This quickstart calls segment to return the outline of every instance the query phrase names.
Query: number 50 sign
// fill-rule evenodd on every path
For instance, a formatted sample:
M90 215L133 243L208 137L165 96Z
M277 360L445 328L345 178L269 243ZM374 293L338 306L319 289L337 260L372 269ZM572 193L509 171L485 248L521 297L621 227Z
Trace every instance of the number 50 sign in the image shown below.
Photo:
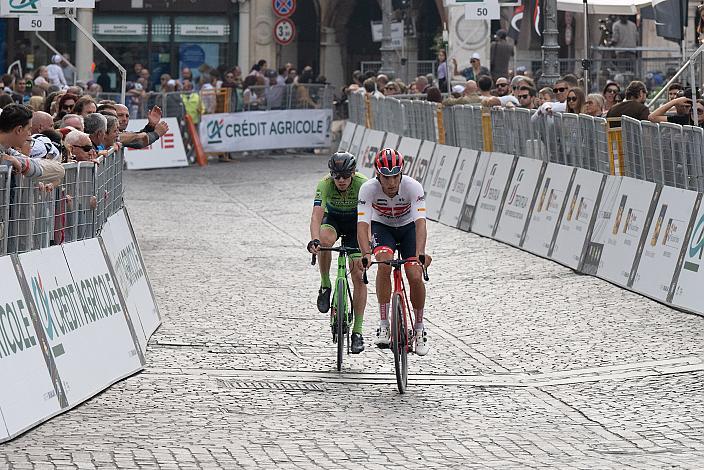
M462 3L465 5L465 18L469 20L489 20L500 19L499 0L469 0Z

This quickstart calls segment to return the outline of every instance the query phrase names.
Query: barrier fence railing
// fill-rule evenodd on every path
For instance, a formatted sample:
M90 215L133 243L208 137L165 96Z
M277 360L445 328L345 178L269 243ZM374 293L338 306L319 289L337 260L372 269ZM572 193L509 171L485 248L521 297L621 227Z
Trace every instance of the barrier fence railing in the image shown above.
M361 93L354 93L349 98L350 122L404 136L472 149L494 151L588 169L606 174L618 174L685 189L704 191L704 128L666 123L660 124L623 117L620 128L610 128L606 119L583 114L557 113L550 115L536 115L534 110L515 108L486 108L470 105L458 105L447 107L432 102L401 100L390 97L368 97Z
M109 216L123 207L123 188L122 184L123 154L121 150L98 158L98 164L91 162L77 162L64 164L65 175L63 181L56 187L17 174L13 175L10 167L0 166L0 256L10 253L20 253L51 246L95 237Z
M289 84L287 85L252 86L247 89L226 87L205 89L195 92L165 92L127 93L124 104L130 109L130 118L135 119L147 118L149 110L157 104L162 110L164 117L183 118L189 106L201 109L202 114L208 114L263 110L333 108L334 87L324 84ZM120 95L116 93L100 93L94 96L97 101L106 100L120 102Z

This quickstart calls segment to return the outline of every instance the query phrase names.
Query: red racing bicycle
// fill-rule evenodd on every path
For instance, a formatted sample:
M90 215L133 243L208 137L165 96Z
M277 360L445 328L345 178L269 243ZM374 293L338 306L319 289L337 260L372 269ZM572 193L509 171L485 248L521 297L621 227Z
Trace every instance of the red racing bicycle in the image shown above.
M399 254L397 258L385 261L375 261L365 267L363 275L363 282L368 285L367 269L370 265L379 264L385 264L393 267L393 284L390 325L391 329L391 347L394 357L395 372L398 389L401 394L405 393L408 381L408 361L407 354L415 352L415 334L413 312L409 303L401 268L404 264L417 261L413 259L401 259ZM422 254L418 259L423 270L423 278L426 283L429 279L425 263L425 258ZM363 263L367 260L363 257Z

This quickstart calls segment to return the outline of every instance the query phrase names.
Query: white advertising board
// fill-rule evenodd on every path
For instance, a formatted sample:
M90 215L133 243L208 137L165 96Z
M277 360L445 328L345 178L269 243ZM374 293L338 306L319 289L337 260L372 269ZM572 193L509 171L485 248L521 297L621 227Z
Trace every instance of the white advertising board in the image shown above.
M549 250L555 236L562 212L567 200L567 194L576 171L575 167L570 167L554 163L548 163L545 172L538 195L532 210L530 220L523 243L522 248L537 255L544 257L548 256Z
M532 206L538 186L541 181L545 164L540 160L522 157L518 157L510 184L508 194L501 213L495 233L494 238L515 246L520 246L523 239Z
M362 126L357 126L357 130L355 132L353 137L348 151L353 155L357 157L358 161L360 161L360 156L359 152L360 152L363 140L365 135L369 130Z
M408 137L402 137L398 145L397 149L404 157L405 173L408 174L409 169L412 167L419 153L421 145L423 142L422 140Z
M476 166L470 184L457 227L461 230L470 231L479 198L490 159L490 153L484 152L479 152L477 158Z
M131 334L114 284L97 239L83 241L22 254L19 258L35 304L70 407L78 404L119 380L142 369L138 348Z
M150 285L139 247L124 209L122 209L108 218L101 231L100 236L120 290L125 301L128 313L138 334L138 339L143 352L145 351L148 340L160 325L161 321L158 309Z
M406 168L403 172L415 179L423 185L426 177L430 169L433 152L436 144L431 141L423 141L417 154L415 159L412 160L410 166L405 162Z
M432 160L435 162L433 173L427 177L425 185L427 217L431 220L437 221L450 184L460 149L457 147L437 144Z
M376 155L381 148L384 140L385 134L383 131L368 129L365 134L364 139L361 145L359 154L357 156L357 170L363 174L368 178L372 178L374 175L374 160Z
M459 153L456 165L447 192L438 220L444 224L453 227L458 227L459 221L470 186L477 161L479 152L475 150L462 148Z
M609 212L611 207L609 201L614 201L620 180L616 177L606 177L600 173L584 169L578 168L574 176L573 182L568 192L563 214L559 221L559 228L552 247L547 254L552 259L575 270L579 267L585 247L590 239L590 229L597 218L599 207L607 207Z
M338 151L345 152L349 150L356 130L358 126L354 123L347 121L343 130L339 146L338 147Z
M655 211L647 233L643 250L632 282L631 289L661 301L666 301L671 285L680 254L685 241L685 236L692 217L694 206L697 196L696 192L672 187L664 186L661 191Z
M398 150L396 151L401 151L396 147L398 147L400 140L400 136L396 134L387 132L384 140L383 147L384 148L392 148Z
M46 340L36 331L35 322L38 318L33 318L16 275L10 256L0 257L0 277L2 284L0 291L0 375L3 379L3 384L0 388L0 442L16 435L59 412L61 407L42 348L47 348Z
M332 109L296 109L292 110L252 111L233 113L204 114L200 124L200 138L205 152L228 152L254 150L288 148L311 148L322 147L329 148L331 144Z
M699 199L699 207L691 225L691 234L686 243L681 268L675 273L676 277L668 299L672 304L694 312L704 313L704 295L702 295L702 287L704 285L704 205Z
M656 187L655 183L635 179L623 176L616 199L616 204L612 206L606 225L602 225L599 241L603 246L597 269L597 276L625 287L628 283L631 275L642 235L647 230L649 213Z
M124 152L127 169L145 169L189 166L178 121L176 118L164 118L169 127L169 131L151 145L142 149L125 148ZM127 130L131 132L136 132L144 128L148 121L145 119L136 119L129 122Z
M471 228L472 232L489 237L493 235L509 181L514 166L515 156L497 152L492 152L490 156L486 172L479 197L477 203Z

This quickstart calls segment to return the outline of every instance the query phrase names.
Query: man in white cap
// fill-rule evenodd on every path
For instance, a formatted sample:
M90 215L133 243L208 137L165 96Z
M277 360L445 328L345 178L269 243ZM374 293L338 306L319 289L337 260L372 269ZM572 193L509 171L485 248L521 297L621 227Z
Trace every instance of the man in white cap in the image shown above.
M489 75L489 70L485 67L481 65L480 56L478 52L474 52L470 59L470 66L464 69L458 73L457 66L457 62L455 58L452 59L453 64L454 68L454 75L460 74L465 77L466 80L477 80L480 76L485 75Z
M52 63L47 66L48 75L49 75L48 82L49 80L50 85L58 86L59 88L64 89L68 87L64 73L63 69L60 65L63 60L62 56L56 53L52 58Z

